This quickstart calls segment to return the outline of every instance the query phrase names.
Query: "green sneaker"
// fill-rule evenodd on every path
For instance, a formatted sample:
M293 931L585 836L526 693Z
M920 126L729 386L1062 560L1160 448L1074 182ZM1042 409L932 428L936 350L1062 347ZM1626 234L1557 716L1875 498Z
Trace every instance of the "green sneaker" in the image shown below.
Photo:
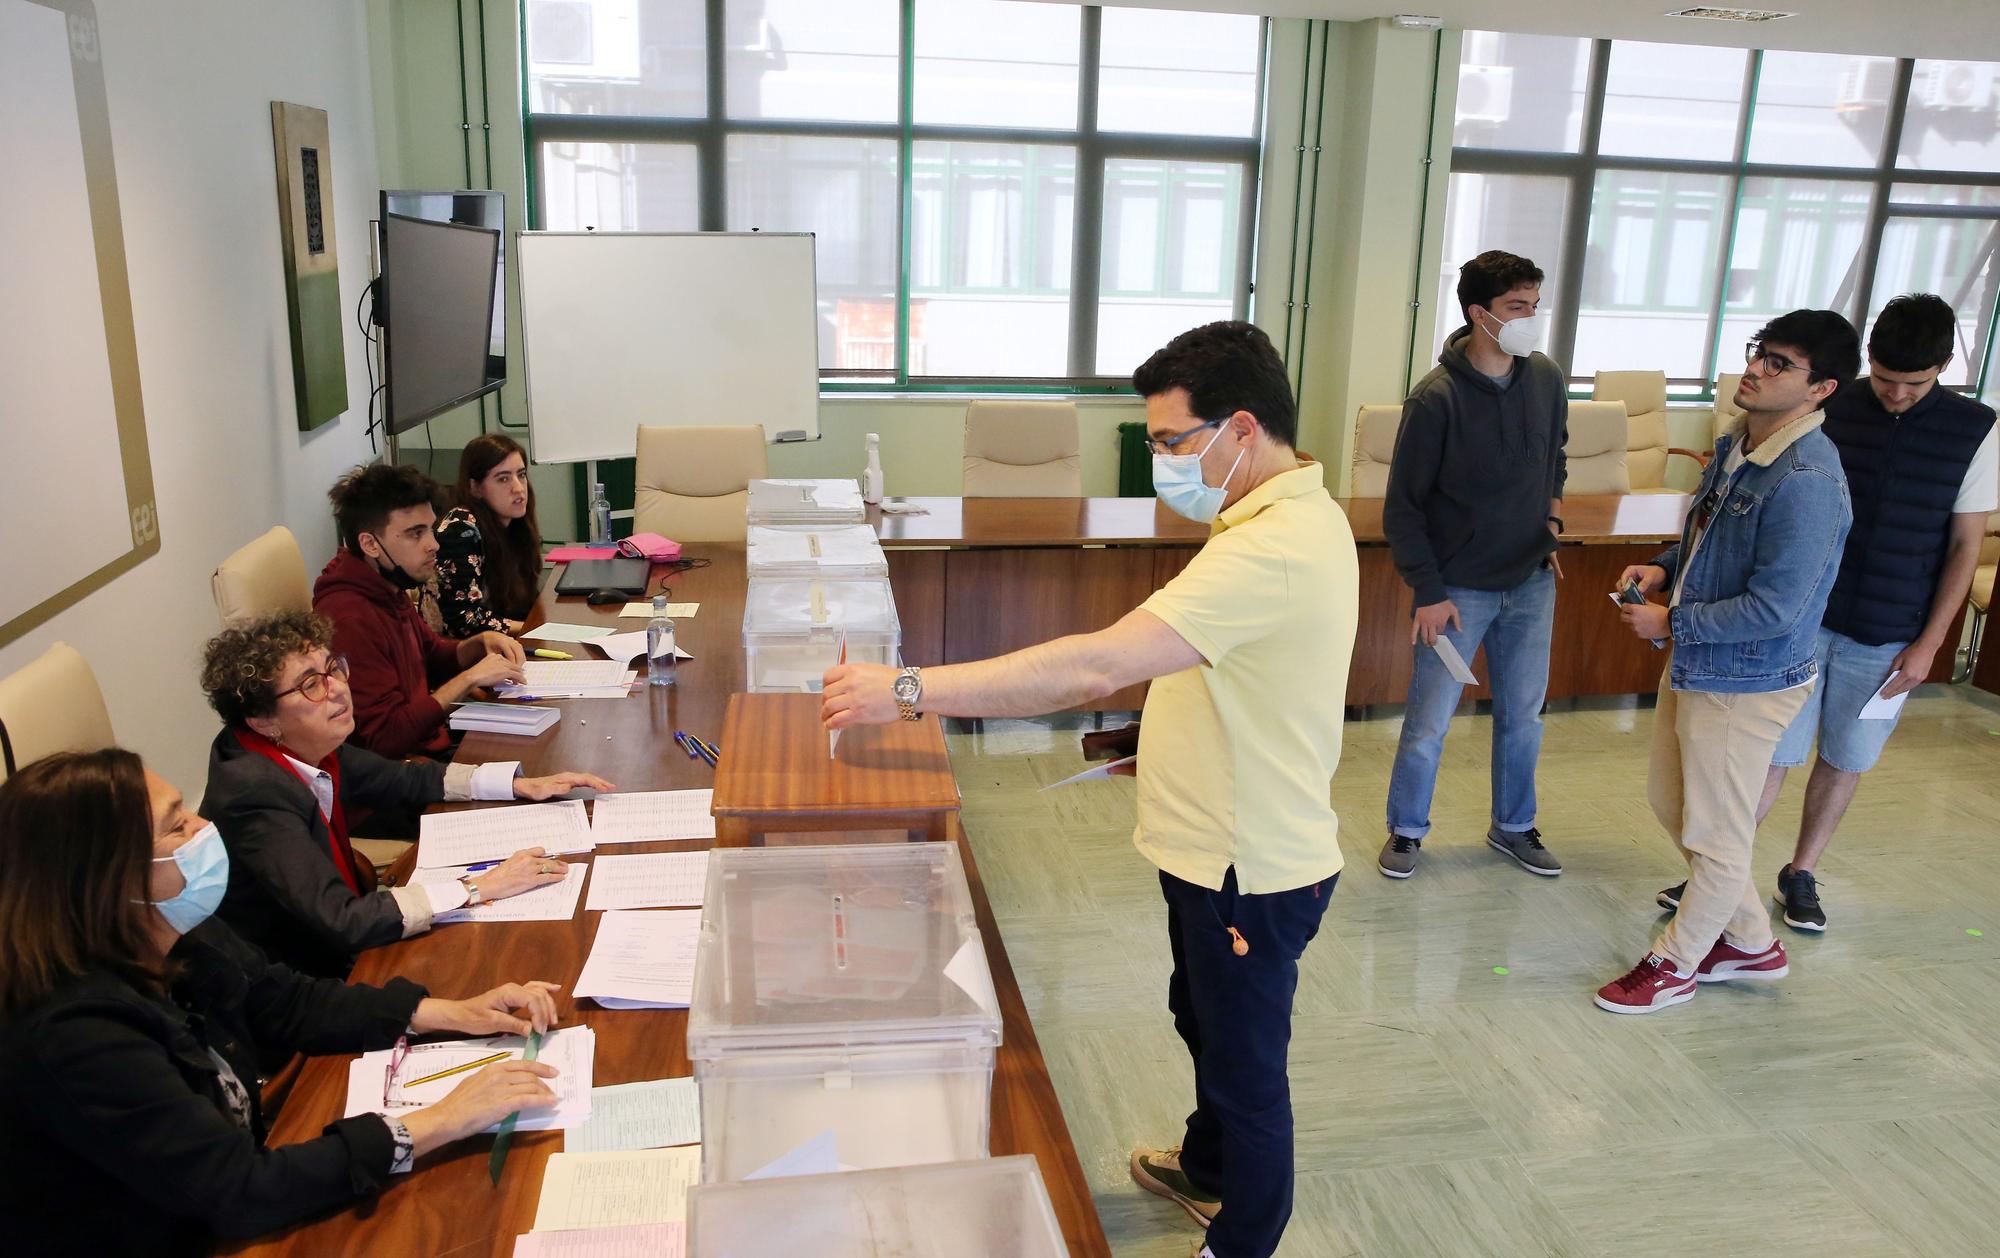
M1206 1228L1220 1210L1221 1200L1196 1188L1180 1167L1180 1146L1168 1150L1136 1149L1130 1156L1131 1177L1141 1188L1179 1204L1197 1225Z

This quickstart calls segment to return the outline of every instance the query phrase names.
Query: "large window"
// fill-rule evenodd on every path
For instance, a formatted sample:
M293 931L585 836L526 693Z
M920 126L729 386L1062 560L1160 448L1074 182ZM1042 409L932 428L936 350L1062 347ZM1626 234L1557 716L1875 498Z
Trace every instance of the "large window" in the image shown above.
M527 125L532 223L543 230L808 230L816 235L821 366L830 387L951 387L1002 379L1091 386L1120 383L1158 344L1192 325L1246 314L1262 98L1264 21L1250 16L977 0L525 0Z
M1462 324L1453 294L1458 264L1488 248L1531 256L1545 269L1544 307L1554 315L1550 349L1580 386L1601 369L1663 369L1680 397L1710 397L1716 373L1740 370L1741 345L1769 318L1797 307L1836 308L1865 331L1888 298L1911 290L1939 293L1959 314L1959 349L1942 380L1959 388L1996 392L1995 324L2000 315L2000 65L1467 32L1464 38L1439 299L1439 342Z

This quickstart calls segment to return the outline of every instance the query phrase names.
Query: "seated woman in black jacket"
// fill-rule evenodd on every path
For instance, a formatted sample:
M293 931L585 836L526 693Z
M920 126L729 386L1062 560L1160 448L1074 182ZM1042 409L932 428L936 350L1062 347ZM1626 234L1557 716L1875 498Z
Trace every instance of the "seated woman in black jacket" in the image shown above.
M510 984L465 1001L440 1000L400 978L380 988L309 979L264 959L209 915L221 896L229 858L215 831L130 751L108 750L47 756L0 784L0 1211L7 1224L0 1248L24 1254L192 1253L217 1239L266 1233L372 1192L427 1152L487 1128L510 1112L555 1103L547 1065L509 1060L474 1073L438 1104L393 1120L369 1114L333 1122L318 1139L265 1148L252 1039L283 1040L302 1052L337 1053L387 1047L406 1032L520 1033L545 1029L556 1019L551 984Z
M537 599L543 567L535 501L524 449L509 436L491 432L471 439L462 452L458 477L452 489L450 507L434 526L439 544L435 590L438 623L432 627L444 638L463 638L490 630L519 635Z
M307 974L344 978L357 952L429 930L435 914L470 903L509 897L564 878L566 865L539 847L523 850L488 871L390 889L378 889L372 867L353 853L349 833L384 833L383 816L406 837L414 837L422 807L445 800L545 800L580 786L609 791L611 784L586 772L520 778L515 762L445 765L426 760L397 762L344 743L355 727L345 661L331 655L329 622L303 611L276 614L226 630L207 644L202 685L225 726L213 742L202 812L216 823L231 856L230 885L218 912L222 920L269 955Z

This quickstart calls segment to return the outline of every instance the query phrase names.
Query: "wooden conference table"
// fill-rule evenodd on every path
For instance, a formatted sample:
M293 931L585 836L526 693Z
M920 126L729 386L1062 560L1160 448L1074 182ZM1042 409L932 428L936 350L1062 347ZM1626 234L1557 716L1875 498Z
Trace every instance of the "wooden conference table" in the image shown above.
M906 661L918 665L982 659L1059 636L1106 628L1178 573L1208 536L1208 529L1177 516L1153 498L994 499L929 497L889 500L923 509L924 514L869 513L888 553ZM1648 561L1677 536L1689 500L1681 493L1570 497L1566 500L1548 698L1652 692L1660 675L1659 655L1623 629L1605 596L1625 566ZM1408 590L1397 574L1382 529L1380 498L1340 500L1358 544L1360 576L1358 633L1345 702L1353 706L1403 702L1411 673ZM1097 710L1136 709L1143 704L1144 686L1134 686L1088 706ZM1489 697L1483 683L1470 697Z
M714 772L686 756L670 737L674 729L719 740L729 697L744 688L741 624L746 581L742 547L690 546L690 555L713 559L711 566L670 578L673 600L701 603L697 615L677 622L677 640L695 659L680 666L677 686L610 700L563 700L560 722L534 739L471 733L459 748L458 757L471 762L519 759L529 775L570 769L594 771L627 791L712 787ZM489 1139L466 1140L421 1160L413 1173L344 1211L228 1252L261 1255L511 1255L517 1234L532 1230L545 1162L562 1147L560 1132L517 1134L499 1186L488 1180ZM953 822L1001 1008L1004 1032L993 1079L991 1153L1035 1155L1072 1256L1109 1258L1108 1246L969 845ZM446 997L470 996L503 982L538 978L572 984L588 952L598 915L581 910L569 921L451 925L361 955L352 978L376 983L401 974ZM596 1031L595 1084L604 1085L688 1075L685 1010L609 1010L574 1002L565 991L557 998L563 1025L588 1024ZM271 1133L273 1147L310 1138L343 1113L349 1057L309 1058ZM590 608L579 598L556 599L551 580L530 622L615 623L617 607ZM619 845L616 853L701 849L706 841ZM596 654L567 644L549 644L582 657Z

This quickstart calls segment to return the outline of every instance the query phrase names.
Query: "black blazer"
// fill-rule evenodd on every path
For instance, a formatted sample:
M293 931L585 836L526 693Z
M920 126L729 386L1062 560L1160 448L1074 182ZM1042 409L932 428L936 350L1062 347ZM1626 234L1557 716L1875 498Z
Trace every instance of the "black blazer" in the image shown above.
M342 1053L389 1046L405 1028L426 990L399 978L382 989L306 978L263 957L213 920L181 939L170 955L179 968L168 1000L104 971L74 977L45 1000L0 1023L0 1218L7 1220L0 1248L22 1255L194 1253L213 1246L216 1237L253 1237L335 1207L378 1188L388 1175L394 1146L384 1121L374 1114L336 1121L317 1139L266 1149L252 1039L277 1039L305 1052ZM249 1131L230 1120L212 1050L228 1061L252 1098Z
M399 906L386 889L357 897L343 881L330 853L328 830L313 792L296 774L244 749L227 727L212 743L207 788L198 812L216 825L230 856L229 884L217 916L267 954L310 976L345 977L357 952L403 938L403 919ZM341 799L351 828L373 810L417 810L443 799L444 766L436 762L394 762L362 748L346 745L339 749Z

